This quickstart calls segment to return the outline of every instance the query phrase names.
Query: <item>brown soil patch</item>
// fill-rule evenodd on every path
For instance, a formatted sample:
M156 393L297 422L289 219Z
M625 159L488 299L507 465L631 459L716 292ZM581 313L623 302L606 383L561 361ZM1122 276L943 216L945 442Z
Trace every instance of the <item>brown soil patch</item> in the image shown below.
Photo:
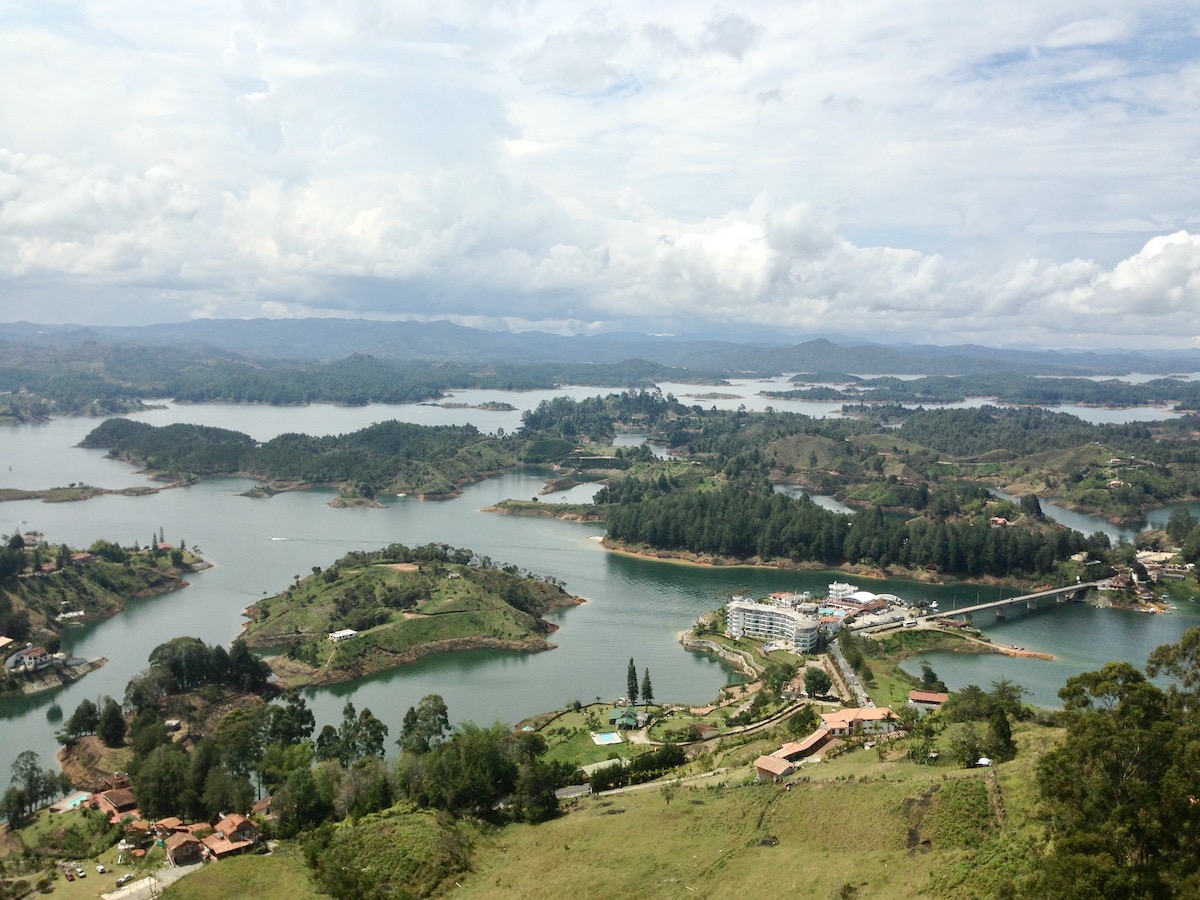
M398 571L419 571L419 565L415 563L391 563L389 564L378 564L382 567Z
M59 750L57 758L63 771L76 787L90 791L104 790L104 785L102 779L126 768L133 752L127 748L108 748L97 736L89 735L79 739L70 747Z

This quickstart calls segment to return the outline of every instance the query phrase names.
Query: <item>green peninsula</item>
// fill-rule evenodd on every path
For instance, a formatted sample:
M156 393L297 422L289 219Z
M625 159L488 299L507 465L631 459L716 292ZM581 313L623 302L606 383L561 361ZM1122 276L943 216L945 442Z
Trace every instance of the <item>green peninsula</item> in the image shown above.
M576 605L583 601L568 594L557 580L539 578L511 566L502 567L469 551L437 544L414 548L396 545L374 552L352 552L323 571L318 567L280 594L260 601L246 611L250 618L243 637L251 647L283 649L282 653L267 660L285 685L296 686L347 681L440 652L481 648L533 651L553 648L546 638L557 628L543 617L550 610Z

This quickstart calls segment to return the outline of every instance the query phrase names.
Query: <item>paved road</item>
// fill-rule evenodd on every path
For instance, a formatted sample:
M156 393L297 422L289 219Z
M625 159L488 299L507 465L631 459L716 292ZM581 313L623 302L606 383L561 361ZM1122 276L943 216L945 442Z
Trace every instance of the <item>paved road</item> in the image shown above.
M174 867L167 866L146 877L136 880L125 886L101 895L104 900L150 900L160 897L166 886L195 871L199 871L204 863L194 863L189 865Z

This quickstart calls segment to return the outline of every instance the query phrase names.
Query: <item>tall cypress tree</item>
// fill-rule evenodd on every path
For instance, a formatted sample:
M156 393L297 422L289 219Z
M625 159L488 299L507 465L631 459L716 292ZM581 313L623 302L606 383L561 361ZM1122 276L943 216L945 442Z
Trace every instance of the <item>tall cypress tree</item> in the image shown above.
M641 684L641 694L643 702L647 707L653 702L653 691L648 668L645 668L643 678Z
M639 694L639 686L638 677L635 664L632 656L629 660L627 672L627 695L631 704L636 705Z

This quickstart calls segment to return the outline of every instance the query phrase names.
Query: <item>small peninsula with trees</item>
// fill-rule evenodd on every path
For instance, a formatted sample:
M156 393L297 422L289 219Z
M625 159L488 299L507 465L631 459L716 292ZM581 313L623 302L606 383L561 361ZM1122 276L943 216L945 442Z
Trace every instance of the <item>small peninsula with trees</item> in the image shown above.
M72 679L90 668L83 664L65 668L54 656L59 650L63 629L119 613L131 599L149 597L185 588L184 575L208 566L195 549L167 544L159 533L145 546L124 547L101 538L84 550L46 542L41 534L15 534L8 538L0 549L0 644L12 644L5 653L25 644L49 654L44 664L32 662L26 666L0 667L0 694L41 690Z
M291 687L346 681L437 653L484 647L517 651L540 651L554 646L546 638L557 628L543 617L549 611L582 603L554 580L539 578L465 550L438 544L412 548L396 544L378 551L350 553L322 571L318 568L277 596L261 600L246 611L250 618L242 638L252 647L283 651L267 659L284 684Z

